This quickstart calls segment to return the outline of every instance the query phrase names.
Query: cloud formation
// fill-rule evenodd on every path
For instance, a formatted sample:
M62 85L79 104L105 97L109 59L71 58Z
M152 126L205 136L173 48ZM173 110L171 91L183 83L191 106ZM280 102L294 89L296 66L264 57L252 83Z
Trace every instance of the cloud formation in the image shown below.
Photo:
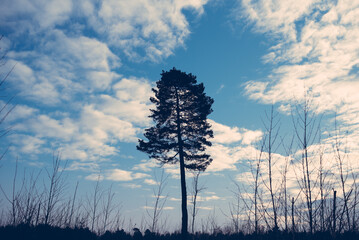
M93 161L97 159L117 154L121 150L114 144L121 142L137 142L137 134L140 133L140 129L134 125L142 125L148 122L146 114L135 112L131 113L131 107L136 106L137 103L143 111L147 114L148 109L140 105L146 106L146 103L136 102L132 103L128 106L121 102L112 104L113 111L106 111L107 107L105 103L97 102L93 104L85 105L79 109L79 113L75 115L71 115L66 112L61 112L56 115L51 116L39 113L39 110L31 109L27 107L22 107L17 110L20 113L14 112L13 117L17 119L22 118L25 114L27 118L19 122L15 125L16 133L13 138L14 142L22 149L27 152L31 149L38 153L42 150L48 151L44 140L50 142L61 150L63 159L69 159L87 161ZM26 134L35 135L37 144L31 141L26 141L21 138L16 138L17 135L22 135ZM127 106L128 110L121 114L114 112L119 108L123 109ZM136 116L132 117L133 113ZM140 109L136 107L133 109Z
M303 100L305 91L309 90L313 97L313 103L317 112L336 111L341 115L358 116L359 108L358 102L359 98L355 92L359 87L358 75L359 53L359 46L355 43L359 36L359 23L355 16L359 11L359 4L351 1L328 1L324 2L318 1L279 1L260 1L256 2L248 1L243 1L242 11L253 25L255 30L263 32L271 32L280 38L274 40L275 44L264 58L265 62L275 66L268 82L249 81L245 86L245 90L250 98L266 103L283 103L282 110L289 110L286 104ZM340 116L344 120L350 120L346 116Z
M127 1L125 0L108 0L99 2L95 0L74 1L68 0L59 2L55 0L37 0L33 1L25 0L14 0L16 1L5 0L0 11L0 26L7 29L17 36L28 33L35 34L41 34L45 32L49 29L60 27L71 22L68 31L69 33L78 35L90 30L94 32L100 38L111 46L117 49L134 61L148 60L157 61L168 56L173 54L173 50L178 47L184 46L184 40L190 35L189 25L182 11L186 9L190 10L196 15L201 15L203 12L203 7L207 2L207 0L178 0L172 1L162 0L158 1L152 0Z
M6 64L9 66L16 66L16 70L9 76L9 80L16 85L16 89L20 91L21 95L30 100L45 105L58 105L64 102L71 102L76 100L76 95L96 92L108 89L113 81L119 78L119 74L111 70L119 66L119 58L103 43L96 39L86 37L82 36L78 37L67 37L64 32L59 30L49 30L45 37L46 42L37 44L32 51L9 51L8 56L11 60Z
M272 104L276 103L280 105L279 110L287 114L291 112L293 105L303 102L306 98L310 97L312 110L316 113L326 114L335 112L340 123L350 127L348 141L354 143L358 142L356 131L359 127L359 96L356 92L359 88L359 45L355 43L359 37L359 22L356 16L359 12L359 3L352 1L304 1L299 8L297 1L282 1L278 5L276 1L266 1L263 5L264 1L243 1L243 5L238 12L246 12L245 16L253 25L255 31L271 33L279 38L272 38L273 45L269 50L268 54L263 57L264 61L274 67L267 81L249 81L244 86L247 95L251 99L267 104ZM359 147L357 143L353 145L352 152L358 151ZM291 13L293 16L287 16L278 13Z
M81 162L71 164L73 170L93 169L95 162L119 154L121 142L136 142L141 129L150 123L149 114L151 90L152 85L149 80L141 77L124 76L121 66L122 62L121 58L135 62L148 61L157 62L173 54L174 49L184 46L184 42L190 33L189 25L183 10L189 10L196 16L200 16L208 0L164 1L143 0L137 1L116 1L108 0L99 2L94 0L75 1L69 0L59 2L54 0L19 0L11 1L5 0L0 11L0 28L7 33L1 43L2 48L8 51L8 61L5 67L9 69L16 64L16 69L8 78L24 102L13 113L9 121L15 124L16 131L11 138L15 148L24 154L48 153L54 148L62 151L62 158ZM88 169L83 165L89 163Z
M109 0L101 2L98 12L89 11L89 15L93 21L93 26L99 34L105 34L110 44L122 49L126 55L132 59L137 59L142 56L136 50L139 48L143 49L147 58L155 62L159 58L167 57L172 54L174 49L179 46L183 46L185 38L190 34L188 23L182 12L185 9L190 9L200 15L203 11L203 6L208 0L192 0L180 1L182 0L168 1L164 0L158 1L149 0L131 1L132 2L124 1ZM95 9L95 4L88 2L87 8ZM101 28L104 24L107 28Z
M314 0L298 1L261 1L242 0L239 8L235 9L235 14L241 18L245 18L251 26L253 31L267 34L269 42L273 44L263 59L264 63L271 65L273 69L266 81L253 80L245 83L244 87L248 97L265 104L279 104L279 110L286 114L291 113L294 105L310 99L311 103L311 111L329 116L329 121L325 122L327 129L334 129L334 119L330 119L331 113L336 112L336 119L340 126L348 126L341 132L331 130L324 132L320 144L313 144L309 146L310 158L310 172L314 174L320 169L319 152L324 160L323 170L330 176L339 179L339 174L338 160L334 153L336 136L342 141L340 145L340 153L344 160L343 167L356 173L359 169L355 160L359 152L358 140L359 118L359 97L357 93L359 88L359 46L356 42L359 37L359 22L357 16L359 12L359 3L354 1L318 1ZM300 187L296 178L301 178L301 160L302 152L299 150L289 157L292 161L288 171L288 176L297 176L288 178L288 186L293 196L299 194ZM283 172L283 167L288 159L284 156L277 154L273 174L276 186L280 186ZM238 176L239 181L253 183L253 177L249 171ZM318 194L319 189L313 186L313 195ZM349 176L346 183L348 187L353 183ZM264 172L262 181L267 181L268 176ZM269 168L264 160L263 169Z
M107 170L103 173L94 173L89 175L85 177L85 179L94 181L101 180L109 180L113 181L126 182L131 181L137 179L146 178L150 177L148 174L142 173L137 172L137 173L116 168L115 169ZM125 186L132 188L136 188L139 186L137 185L131 184Z

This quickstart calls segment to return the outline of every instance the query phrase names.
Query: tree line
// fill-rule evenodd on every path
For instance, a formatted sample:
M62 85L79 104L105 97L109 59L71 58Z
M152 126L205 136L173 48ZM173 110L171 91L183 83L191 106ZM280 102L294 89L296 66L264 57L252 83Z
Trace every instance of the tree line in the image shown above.
M213 160L205 151L211 144L210 140L214 134L206 118L212 111L213 99L204 94L204 84L197 84L196 77L174 68L162 73L154 92L155 96L150 99L155 106L150 116L154 121L154 126L146 129L144 135L147 140L140 140L137 148L163 164L179 164L182 202L181 237L187 239L189 230L193 235L197 232L217 234L253 234L257 236L264 234L270 234L276 238L285 234L301 236L300 233L312 234L327 233L332 237L348 232L357 233L359 219L356 213L358 201L357 169L350 164L350 152L345 141L346 133L342 131L337 120L325 140L322 139L321 119L316 112L310 92L306 91L303 99L292 106L291 113L293 132L284 137L280 135L280 119L273 106L263 119L264 135L258 145L255 159L247 161L250 167L246 181L233 181L235 188L233 189L234 201L229 205L228 210L221 209L229 222L224 226L219 226L215 218L209 216L206 223L202 223L202 228L196 227L196 217L198 212L197 199L205 187L199 184L199 176ZM144 232L148 228L149 233L166 232L166 223L160 223L166 200L162 196L166 183L166 177L162 174L158 186L154 190L155 202L153 207L147 211L147 216L139 226L124 218L120 205L115 199L115 194L111 186L105 190L101 186L100 175L91 192L80 200L77 193L79 182L71 195L65 198L67 186L64 176L66 163L62 161L59 153L54 153L51 169L44 169L47 179L41 187L38 186L40 173L24 173L19 181L17 163L10 193L0 188L4 198L0 201L7 202L9 208L1 211L1 226L18 226L24 224L30 226L48 225L64 228L86 228L100 235L105 234L107 230L118 231L127 226L127 231L134 234ZM187 208L187 198L186 171L194 172L193 184L191 190L191 214L189 218Z

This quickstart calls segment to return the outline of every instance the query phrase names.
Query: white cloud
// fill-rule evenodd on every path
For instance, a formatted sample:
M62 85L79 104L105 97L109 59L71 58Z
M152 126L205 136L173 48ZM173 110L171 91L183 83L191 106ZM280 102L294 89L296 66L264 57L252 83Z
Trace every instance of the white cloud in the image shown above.
M231 127L221 124L218 123L212 120L208 120L210 124L212 127L214 134L214 138L210 140L215 143L230 143L239 142L241 139L242 141L242 135L239 131L239 128L237 127Z
M76 171L78 170L90 172L98 171L100 168L99 169L99 164L94 162L83 162L73 161L66 169L66 170L71 171Z
M86 74L87 79L90 81L92 87L90 88L95 89L104 90L108 88L113 80L119 77L119 76L117 73L108 71L88 71Z
M147 178L150 177L148 174L141 173L137 173L116 168L115 169L107 170L100 174L98 173L93 173L85 177L86 181L87 180L97 181L100 176L100 180L108 180L122 182L130 182L137 179ZM123 183L122 185L129 188L138 188L142 186L137 184L131 183Z
M256 30L263 33L270 32L276 34L282 34L284 41L295 41L296 37L296 33L295 22L302 19L305 16L311 13L312 10L320 0L308 0L298 1L294 0L278 1L271 1L261 0L257 1L249 0L240 0L240 7L234 10L237 18L245 18L255 25Z
M102 95L98 106L103 112L116 116L120 118L137 124L141 126L148 126L151 120L148 116L150 115L150 109L152 105L149 100L152 95L151 86L148 80L144 79L130 78L123 78L118 82L113 85L112 89L114 90L116 97L113 97L109 95Z
M137 133L138 129L134 128L131 123L120 119L114 116L106 114L98 110L96 110L91 106L85 106L82 113L81 120L82 123L81 127L87 132L89 132L94 139L102 140L102 139L106 140L112 137L121 141L130 142L137 142L136 131Z
M205 202L219 200L224 200L224 198L222 197L220 197L216 195L211 195L213 196L197 196L197 201L201 202Z
M158 185L159 183L152 179L145 179L144 182L145 184L152 185Z
M146 178L150 177L150 175L145 173L134 173L133 176L134 179Z
M146 209L154 209L154 207L149 206L145 205L147 206L144 206L141 208Z
M158 61L172 54L173 49L184 45L184 41L190 33L187 19L182 11L189 8L197 16L202 14L206 0L164 1L141 0L137 1L103 1L99 3L93 0L75 1L14 0L10 1L5 0L0 11L0 27L9 33L6 39L0 43L9 51L7 69L16 65L16 70L10 75L9 79L22 99L26 100L28 105L23 105L17 109L11 120L20 119L24 120L14 128L21 135L34 138L34 143L18 139L16 143L17 150L22 149L23 153L49 152L53 148L59 148L64 159L81 160L71 168L84 171L87 162L94 163L119 153L119 142L136 142L140 127L148 126L151 90L152 84L145 78L123 76L120 72L121 65L119 55L126 56L135 61L149 60ZM34 103L39 110L34 109ZM137 174L133 177L141 177Z
M167 57L172 54L173 50L178 47L184 45L184 41L190 33L189 25L185 16L182 11L189 8L195 14L199 16L203 13L203 7L207 2L207 0L177 0L173 1L161 0L140 0L136 1L116 0L109 0L98 3L94 0L87 0L78 2L69 0L59 2L54 0L37 0L33 1L23 0L16 0L10 1L6 0L0 12L0 26L8 28L17 34L32 33L41 33L58 26L63 26L71 22L70 29L76 33L82 32L84 27L79 19L86 22L90 28L116 48L120 49L129 57L135 60L142 59L148 59L154 61ZM141 54L139 50L143 50L144 54Z
M112 82L121 76L112 69L119 67L119 58L113 54L106 44L94 39L82 36L78 37L70 37L60 30L49 30L45 36L47 42L35 46L32 52L18 52L12 51L8 53L9 58L14 59L9 61L9 66L15 65L15 70L8 78L16 84L16 89L20 91L22 95L33 101L47 105L54 105L63 102L70 102L75 100L76 94L87 94L90 92L102 91L110 88Z
M128 183L123 183L125 184L121 184L121 186L125 186L123 187L134 189L141 188L142 186L138 184Z
M209 172L214 172L226 170L237 170L236 164L244 160L250 160L255 159L255 155L259 151L254 147L250 145L244 146L238 145L240 146L227 146L220 144L213 144L209 149L208 147L208 152L211 156L213 158L213 162L209 165L206 171Z
M49 33L49 37L53 38L54 40L49 42L44 45L45 51L49 51L52 55L56 55L56 58L63 61L67 61L66 64L70 64L77 68L82 68L89 69L106 72L110 71L110 67L119 67L119 59L108 47L106 43L104 43L97 39L83 36L75 37L70 37L66 35L62 31L58 30L54 30Z
M221 84L219 88L218 88L216 92L217 94L221 92L225 86L224 84Z
M167 164L163 166L163 167L165 171L165 173L169 174L173 179L180 179L180 177L179 164Z
M11 114L10 114L6 117L6 121L9 122L17 121L18 120L25 119L29 118L38 112L38 109L32 108L25 105L21 105L19 104L14 107L13 105L9 103L7 106L8 107L3 110L3 114L5 111L6 113L10 111L11 109ZM4 105L7 104L2 101L0 101L0 106L6 106Z
M359 127L359 97L357 93L359 88L359 46L357 42L359 35L359 22L356 16L359 11L359 3L355 1L309 1L247 1L242 1L242 10L246 18L254 24L254 30L266 33L271 33L280 37L271 39L274 44L264 58L266 63L271 64L274 68L267 81L260 82L255 80L245 83L245 89L248 97L266 104L279 103L281 112L291 111L291 105L302 102L308 92L312 102L312 110L316 113L337 113L339 123L351 127L346 140L351 143L350 154L355 156L359 150L356 131ZM329 139L322 138L324 145ZM318 160L313 160L315 166ZM329 130L334 127L328 126Z
M68 117L57 119L44 115L40 115L29 119L22 124L18 125L16 129L24 131L31 132L42 138L52 139L59 144L63 154L63 158L68 159L93 160L99 157L104 157L117 154L120 149L113 146L117 142L137 142L137 134L140 130L132 124L146 125L148 121L147 113L149 113L147 103L149 98L147 98L140 101L136 99L142 98L145 91L150 92L150 87L147 81L135 80L131 86L131 80L125 80L130 84L126 88L117 86L116 89L126 89L127 92L135 92L135 88L140 87L139 95L128 97L126 101L121 101L107 96L115 101L112 105L108 102L98 101L91 105L81 106L78 119L72 119Z
M161 208L164 210L174 210L176 208L168 206L166 207Z
M21 32L26 31L35 32L52 27L56 25L64 23L69 17L72 10L72 0L65 0L60 2L55 0L4 0L2 3L2 7L0 10L0 22L2 26L17 28L17 31ZM17 17L17 21L12 20L15 17Z
M211 207L206 207L202 206L204 207L198 206L195 207L202 210L212 210L215 208Z
M235 179L237 179L235 180L241 183L251 182L252 179L253 181L253 174L250 172L244 172L240 174L237 174Z
M208 151L210 155L213 159L213 162L207 167L206 171L208 172L215 171L232 170L236 170L236 166L234 165L240 160L233 157L235 150L229 147L227 147L223 145L217 144L213 144L209 149L208 147Z
M169 200L172 201L181 201L181 199L179 198L170 197Z
M151 177L147 174L141 173L132 173L134 172L118 169L111 169L113 170L109 170L106 174L105 177L107 180L118 181L131 181L135 179L145 178L146 177Z
M85 146L79 142L73 142L75 143L67 144L62 144L58 149L61 153L63 159L70 159L84 161L88 160L92 161L97 160L97 155L92 151L93 149L85 145ZM110 154L112 154L112 150ZM108 152L105 153L109 154Z
M14 134L9 137L11 142L17 146L19 146L19 151L26 154L37 154L42 153L42 148L45 143L45 141L38 137L34 136L25 135L21 134Z
M141 163L134 165L133 170L140 170L146 172L152 171L153 168L158 168L159 166L159 165L156 161L155 159L152 159L148 160L141 160Z
M123 78L118 83L114 84L113 88L116 92L116 94L117 98L123 101L138 101L143 103L147 103L149 100L149 98L153 96L150 83L146 79L128 78Z
M95 30L100 34L106 34L111 45L124 49L125 54L132 59L145 58L155 61L159 59L168 57L176 47L184 45L184 40L190 33L187 21L181 10L185 9L192 9L198 14L203 13L203 6L208 1L204 0L194 0L188 1L176 0L171 2L164 0L158 1L148 0L132 1L130 2L122 0L122 1L109 0L101 3L98 14L93 12L91 16L93 20L92 24ZM145 56L139 54L136 50L140 48L145 50ZM108 27L102 29L103 24Z
M263 134L263 132L259 130L254 130L256 131L251 130L243 129L244 131L243 135L242 144L249 145L257 142L262 138Z
M134 179L132 173L132 172L119 169L114 169L109 172L107 177L109 180L118 181L132 181Z
M69 159L85 161L99 161L103 158L108 156L115 155L119 152L119 148L113 145L119 142L137 142L136 134L139 130L129 122L120 119L114 116L106 114L93 108L94 107L89 105L83 107L79 114L79 118L69 118L67 113L52 117L42 114L32 116L15 125L15 130L29 136L34 135L39 141L43 142L47 141L52 144L51 148L55 147L61 151L63 159ZM18 146L27 154L29 146L27 142L21 141L17 141ZM36 151L50 152L49 146L44 144L37 144L32 147L43 147Z
M163 199L167 198L167 196L159 195L160 196L156 195L151 195L152 198L156 198Z
M56 24L65 22L69 17L69 13L71 12L72 8L72 2L71 0L67 0L59 2L55 0L51 1L38 1L35 8L39 8L43 11L38 11L37 20L41 28L46 28L52 26Z
M95 160L99 158L108 156L115 155L119 152L119 148L115 148L114 144L120 142L133 142L137 141L136 134L138 130L129 122L120 119L111 115L107 115L100 111L96 110L91 106L86 106L82 109L80 120L75 124L79 131L72 135L68 143L62 145L63 157L65 158L85 160Z
M29 130L26 128L29 128L36 133L37 136L42 137L55 137L59 139L70 140L74 135L77 131L77 126L73 123L71 119L67 118L62 119L61 121L53 119L46 115L38 115L36 118L32 119L24 124L17 128L23 130Z
M246 128L231 127L218 123L212 120L208 120L210 124L212 127L214 134L214 138L210 140L212 141L210 142L222 144L227 144L239 142L241 141L244 144L248 145L260 140L261 136L262 136L262 132L259 130L254 131L245 129Z
M163 207L162 210L173 210L176 208L168 206L167 207ZM152 209L150 210L154 209L154 207L148 206L144 206L141 208L146 209Z
M102 174L94 173L92 174L91 174L85 177L86 180L95 181L100 181L104 180L104 176Z
M281 61L285 64L276 67L268 82L260 82L252 81L247 83L245 88L249 97L267 103L285 103L303 99L305 89L311 89L314 97L314 104L318 112L340 109L352 105L358 111L357 104L359 96L353 90L359 88L358 75L353 69L357 68L359 61L358 45L354 43L359 36L359 24L353 16L359 10L359 4L340 1L335 5L329 2L318 4L314 1L297 2L283 1L276 5L274 12L285 12L290 15L295 10L291 17L273 13L270 6L274 6L274 2L268 1L262 5L248 1L243 2L248 15L255 17L249 17L257 26L266 23L269 29L263 29L264 32L271 31L282 32L282 27L288 23L297 27L287 31L298 36L286 44L280 43L271 49L269 62L276 62ZM302 18L303 26L299 26L295 21ZM275 18L275 23L269 20ZM298 9L297 3L301 5Z

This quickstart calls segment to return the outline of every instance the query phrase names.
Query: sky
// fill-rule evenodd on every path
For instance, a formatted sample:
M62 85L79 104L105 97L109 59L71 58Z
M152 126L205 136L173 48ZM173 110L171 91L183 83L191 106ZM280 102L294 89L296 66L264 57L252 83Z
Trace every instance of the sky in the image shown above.
M5 64L0 67L2 77L13 68L2 88L2 106L13 97L7 108L15 107L0 126L4 129L11 126L11 132L2 138L1 150L7 153L0 162L0 182L5 192L9 191L17 161L22 173L42 171L42 177L46 180L45 169L50 169L54 153L60 153L67 181L66 193L71 194L79 180L79 195L87 198L100 175L101 188L105 189L112 185L127 221L139 225L141 220L153 203L153 191L157 185L162 168L167 176L166 197L164 216L171 216L168 225L174 229L179 227L180 201L179 166L161 166L135 148L138 140L152 123L149 116L151 89L160 78L161 72L176 68L196 76L198 81L204 83L206 94L214 99L213 112L209 117L214 133L213 146L207 150L214 160L199 181L206 187L201 196L199 217L218 216L218 221L226 222L230 204L234 201L235 182L249 186L252 178L251 168L260 151L260 144L266 133L267 117L273 104L280 125L279 134L285 146L294 132L295 106L310 95L314 124L319 129L322 145L315 139L312 143L313 153L321 147L327 160L326 170L336 165L332 149L335 132L346 145L346 167L357 172L359 152L359 1L343 0L332 1L306 0L227 0L107 0L103 1L87 0L76 1L68 0L3 0L0 9L1 52L6 53ZM286 160L285 150L278 140L275 152L275 186L279 189L282 170ZM292 196L298 196L296 160L289 171ZM294 140L293 159L297 158L298 140ZM313 173L317 168L318 160L313 157ZM191 186L191 173L187 173L189 190ZM334 131L335 121L343 130ZM339 173L332 169L333 176Z

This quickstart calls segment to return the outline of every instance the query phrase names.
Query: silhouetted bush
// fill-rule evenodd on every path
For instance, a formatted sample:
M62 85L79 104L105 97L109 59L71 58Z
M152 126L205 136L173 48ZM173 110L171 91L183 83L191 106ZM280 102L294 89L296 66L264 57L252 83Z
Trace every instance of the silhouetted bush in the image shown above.
M54 227L47 225L39 225L35 227L23 224L16 226L10 226L0 227L0 239L5 240L15 240L19 239L24 240L80 240L78 239L94 240L98 239L97 234L93 233L86 228L74 228L76 229Z
M132 235L122 230L118 230L114 232L107 231L103 234L99 236L91 231L87 228L63 228L46 225L31 226L29 225L22 224L15 226L9 225L0 227L0 239L3 240L83 240L162 240L181 240L181 233L171 233L161 234L153 233L149 230L146 230L143 235L139 229L134 230L134 234ZM311 240L329 240L333 239L338 240L348 240L359 239L359 232L351 232L337 233L334 239L333 235L328 232L317 232L311 235L309 233L301 232L293 234L289 232L285 232L279 231L275 232L271 231L263 234L252 234L244 235L243 233L225 234L220 231L213 234L203 233L197 233L189 236L189 240Z

